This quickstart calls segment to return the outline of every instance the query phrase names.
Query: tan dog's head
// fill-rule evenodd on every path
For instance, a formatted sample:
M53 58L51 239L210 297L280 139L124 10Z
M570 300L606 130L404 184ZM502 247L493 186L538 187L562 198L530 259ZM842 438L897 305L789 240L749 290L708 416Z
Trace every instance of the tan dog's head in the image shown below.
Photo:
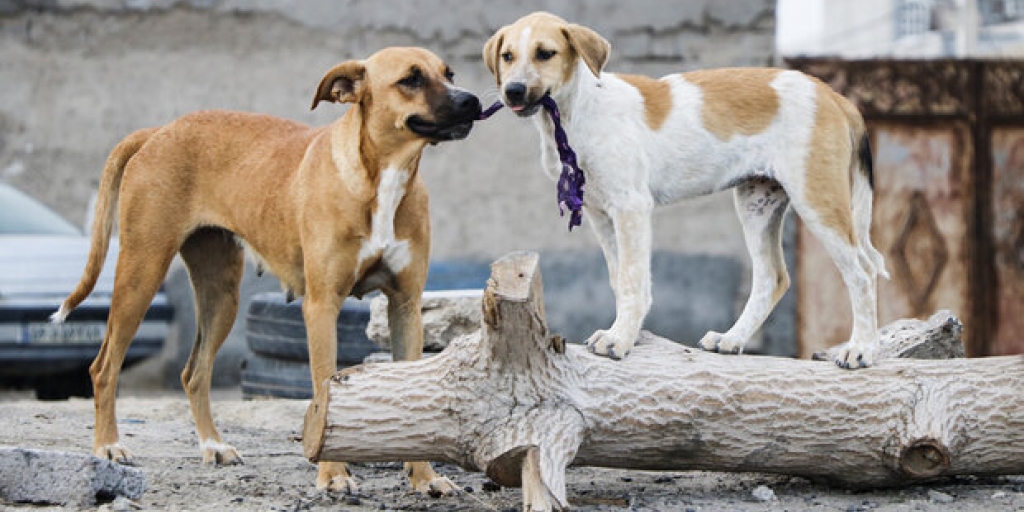
M568 22L554 15L544 12L534 12L498 30L485 45L483 52L484 61L495 77L504 103L521 116L529 116L538 111L540 99L549 94L557 95L558 91L574 77L581 59L595 76L599 75L607 61L610 51L610 44L592 29Z
M421 48L384 48L364 61L349 61L338 65L326 73L319 85L311 108L315 108L322 101L358 104L368 124L387 133L391 137L421 139L432 142L466 138L481 111L480 102L475 95L453 85L453 73L446 63L431 52Z

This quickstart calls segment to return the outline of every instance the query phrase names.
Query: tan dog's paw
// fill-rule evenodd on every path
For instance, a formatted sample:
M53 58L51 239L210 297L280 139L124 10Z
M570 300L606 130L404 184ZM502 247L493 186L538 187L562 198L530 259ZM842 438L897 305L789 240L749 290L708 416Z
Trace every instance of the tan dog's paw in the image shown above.
M404 468L413 489L420 493L435 497L448 496L456 494L458 490L454 483L447 478L437 474L429 463L420 461L421 462L405 462Z
M356 481L349 472L345 463L333 462L321 462L318 466L318 473L316 485L317 489L335 492L342 492L346 494L356 494L358 491L358 485Z
M737 354L742 353L746 341L728 334L724 334L713 331L708 331L699 343L700 347L705 350L725 354Z
M848 342L844 344L834 347L828 351L830 358L834 361L836 365L842 368L850 369L866 368L875 365L875 351L872 347Z
M223 443L215 441L205 441L200 443L200 450L202 454L202 459L204 464L226 465L231 465L244 464L242 457L238 451L233 446Z
M432 497L450 496L458 493L458 489L453 482L446 477L442 476L437 476L431 480L422 482L416 484L410 481L410 483L417 492L428 495Z
M123 465L134 465L131 452L129 450L118 443L113 443L93 448L93 454L97 457L113 461Z
M626 356L632 349L635 343L635 337L629 338L619 336L614 333L614 329L596 331L587 341L587 345L591 352L602 356L606 356L612 359L620 360Z

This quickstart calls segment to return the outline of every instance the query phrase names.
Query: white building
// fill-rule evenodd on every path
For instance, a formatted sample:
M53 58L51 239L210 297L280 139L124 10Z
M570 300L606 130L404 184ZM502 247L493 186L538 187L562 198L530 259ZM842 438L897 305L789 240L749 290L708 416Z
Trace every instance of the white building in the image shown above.
M779 0L778 49L783 56L837 56L848 58L892 57L901 58L988 57L1024 57L1024 0Z

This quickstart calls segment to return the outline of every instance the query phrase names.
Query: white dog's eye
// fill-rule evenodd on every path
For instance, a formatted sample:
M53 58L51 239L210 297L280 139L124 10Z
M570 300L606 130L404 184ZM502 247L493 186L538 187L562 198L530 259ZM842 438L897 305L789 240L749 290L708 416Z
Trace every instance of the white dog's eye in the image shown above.
M512 53L510 52L505 52L501 54L502 60L507 63L513 61L514 57Z
M553 50L547 50L542 48L538 48L535 53L535 58L540 61L546 61L552 58L557 52Z

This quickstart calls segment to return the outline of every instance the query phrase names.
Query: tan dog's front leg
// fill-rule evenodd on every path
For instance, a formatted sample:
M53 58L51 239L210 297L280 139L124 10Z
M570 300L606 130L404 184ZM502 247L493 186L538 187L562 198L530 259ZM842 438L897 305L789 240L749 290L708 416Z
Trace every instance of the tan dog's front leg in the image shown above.
M303 303L303 314L307 332L311 373L312 377L314 396L322 392L322 383L334 374L337 368L337 318L345 297L332 290L310 290ZM358 487L344 462L319 462L316 485L318 489L351 493L357 492Z
M609 329L596 331L587 341L587 345L594 353L620 359L626 356L633 347L638 336L644 319L651 305L651 279L650 270L651 248L651 206L645 205L609 212L614 226L615 240L618 250L618 270L613 288L616 292L616 319Z
M388 320L392 343L393 360L416 360L422 358L423 340L423 332L421 310L421 301L422 285L419 292L403 293L393 292L388 294ZM455 494L458 488L448 478L438 475L428 461L405 462L404 468L411 485L416 491L433 496Z

